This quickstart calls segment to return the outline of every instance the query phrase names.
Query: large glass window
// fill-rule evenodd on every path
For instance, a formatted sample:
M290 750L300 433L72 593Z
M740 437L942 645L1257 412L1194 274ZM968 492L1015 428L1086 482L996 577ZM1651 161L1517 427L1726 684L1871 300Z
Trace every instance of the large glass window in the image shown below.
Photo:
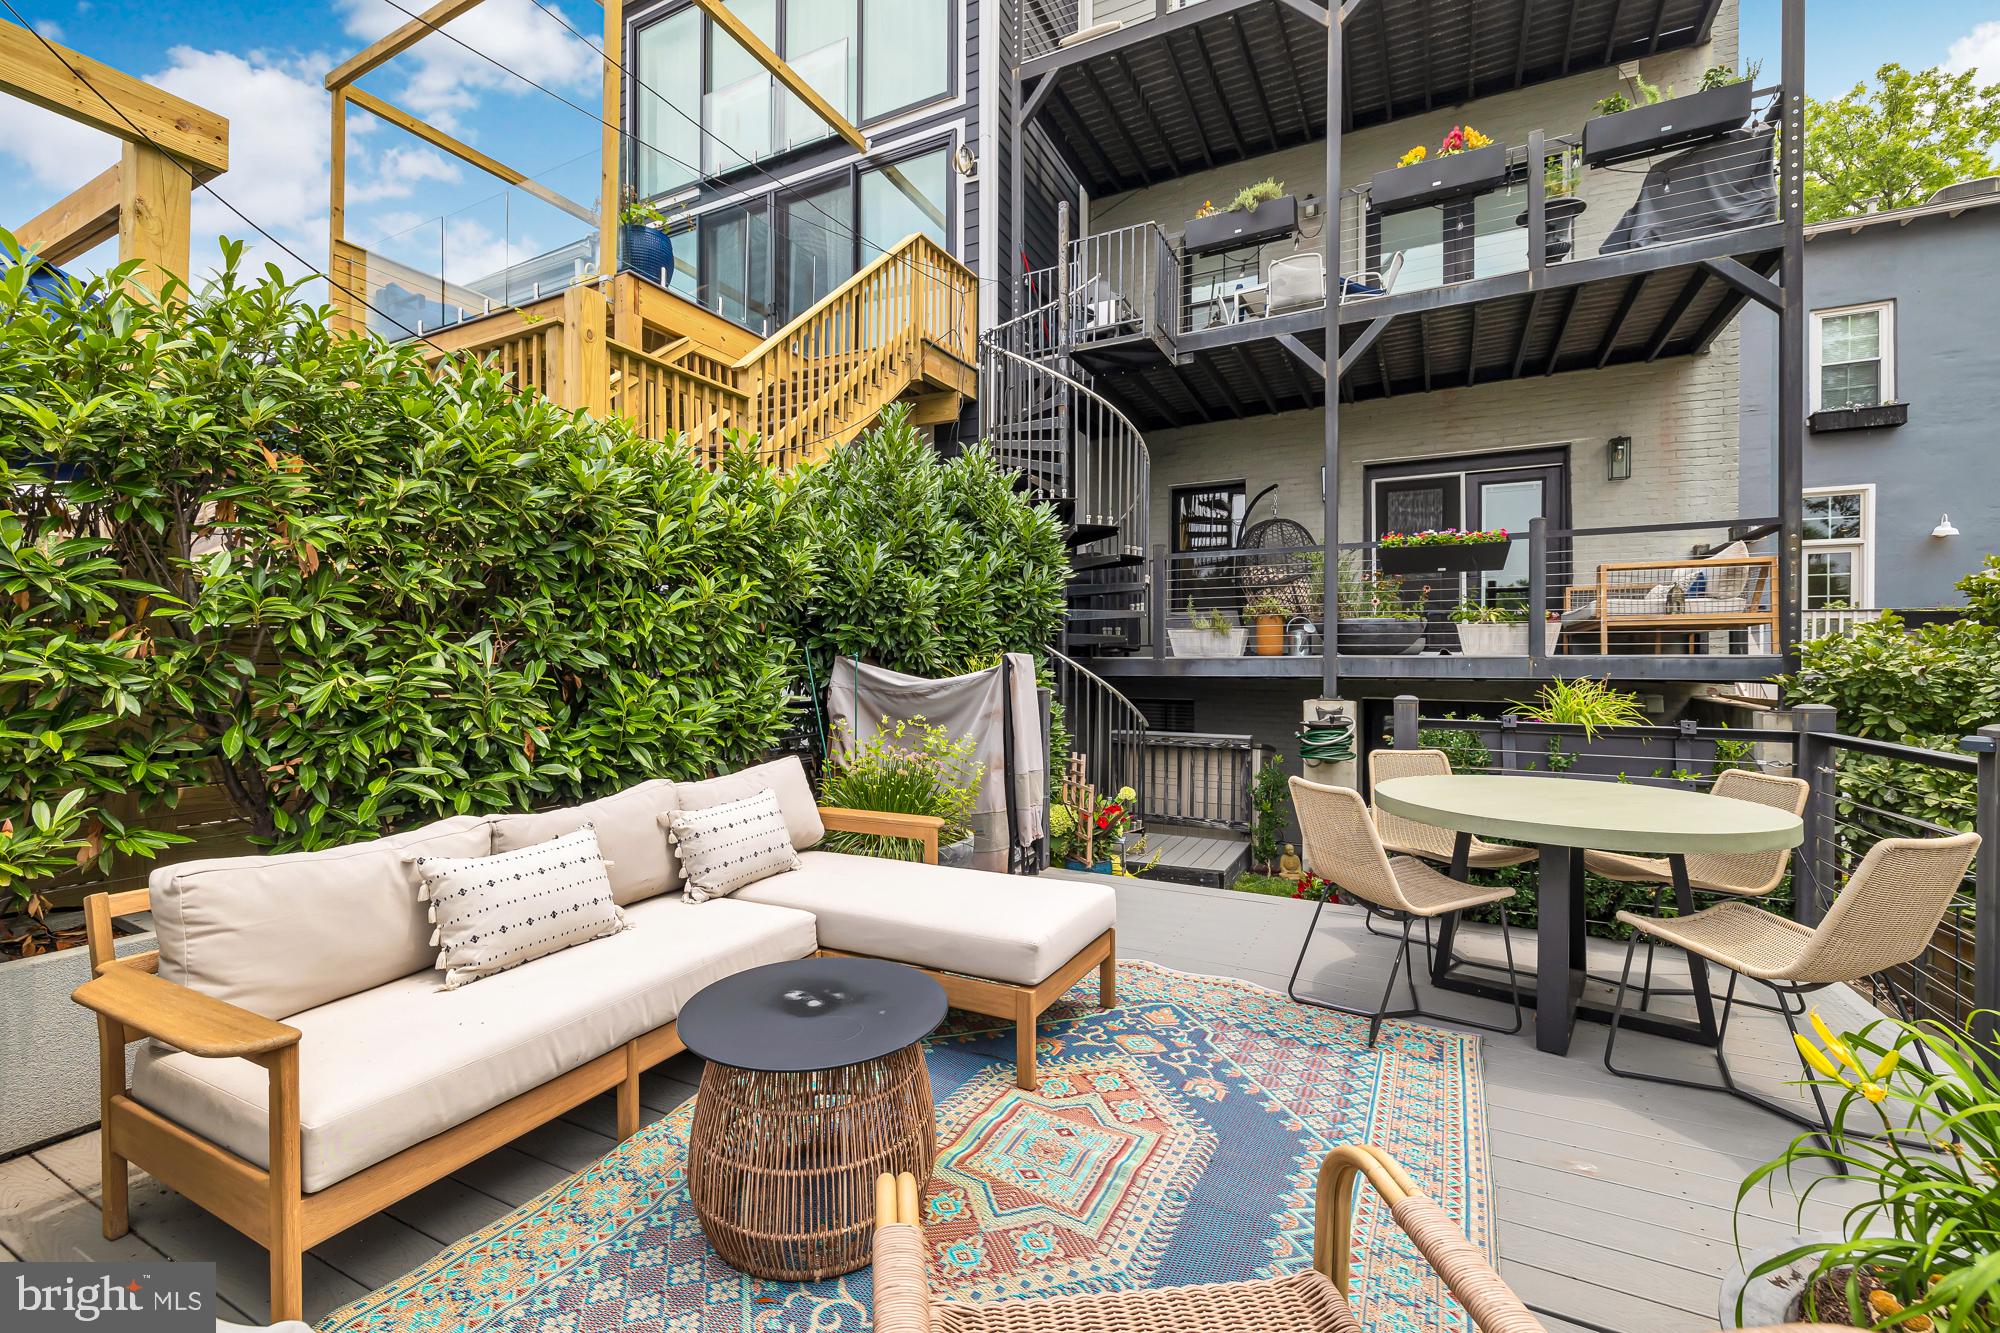
M1815 410L1877 406L1894 398L1891 323L1892 306L1882 305L1814 312L1815 335L1813 345Z
M1870 487L1816 489L1805 493L1802 535L1805 551L1804 607L1808 610L1867 607L1871 600L1869 547L1870 539Z
M872 118L945 94L950 85L950 0L864 0L862 19L863 60L862 116Z
M745 327L765 333L775 326L773 320L770 230L769 214L761 203L755 206L726 209L704 216L698 226L701 280L698 303Z
M702 171L702 138L694 107L672 105L662 95L685 86L690 73L700 67L701 13L691 7L641 30L638 39L638 73L636 171L639 191L649 196L671 193L696 180Z
M785 50L787 61L812 88L845 117L854 118L854 94L859 54L857 0L790 0L785 13ZM832 128L788 90L784 94L783 120L786 147L796 147L828 137Z
M854 272L853 207L852 189L844 178L836 184L785 200L781 205L785 229L786 302L784 317L789 320L804 312Z
M910 235L921 232L948 249L947 204L950 173L948 150L943 148L862 173L860 187L860 220L864 262Z
M704 86L703 124L711 132L705 136L705 166L711 174L722 174L771 155L775 141L773 79L752 56L725 32L710 24L707 29L708 48ZM765 43L777 47L777 0L734 0L730 9Z

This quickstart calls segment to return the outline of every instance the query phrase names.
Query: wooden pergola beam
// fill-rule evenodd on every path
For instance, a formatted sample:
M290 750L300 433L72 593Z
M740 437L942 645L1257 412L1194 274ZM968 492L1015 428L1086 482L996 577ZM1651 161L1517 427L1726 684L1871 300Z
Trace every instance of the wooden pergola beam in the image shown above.
M15 230L15 236L24 251L33 252L50 264L63 265L118 235L122 188L120 165L114 165Z
M129 143L161 152L187 165L201 181L228 170L228 119L58 44L10 22L0 21L0 90Z
M839 112L800 75L719 0L692 0L696 5L774 77L834 130L837 135L856 151L864 154L869 151L869 143L865 135Z
M368 111L445 152L593 226L599 223L598 213L586 205L573 201L424 121L420 118L358 87L344 89L345 101Z
M418 17L407 22L334 68L324 79L327 90L337 90L351 85L354 81L408 49L435 29L479 5L484 0L441 0Z

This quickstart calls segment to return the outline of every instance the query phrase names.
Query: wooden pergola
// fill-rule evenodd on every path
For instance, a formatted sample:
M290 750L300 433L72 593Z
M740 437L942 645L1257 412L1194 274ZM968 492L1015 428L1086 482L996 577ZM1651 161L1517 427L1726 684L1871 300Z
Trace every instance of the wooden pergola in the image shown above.
M11 23L0 21L0 90L124 141L119 162L13 231L23 249L54 265L63 264L116 237L121 261L142 261L132 278L136 290L156 291L165 276L185 277L190 263L190 194L197 185L228 171L228 119Z

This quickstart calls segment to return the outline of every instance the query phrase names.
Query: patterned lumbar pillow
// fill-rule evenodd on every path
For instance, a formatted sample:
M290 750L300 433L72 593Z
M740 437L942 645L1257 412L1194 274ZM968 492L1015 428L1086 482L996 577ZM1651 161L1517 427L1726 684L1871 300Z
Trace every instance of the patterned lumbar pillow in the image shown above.
M627 928L627 921L615 903L594 830L587 825L565 836L519 849L481 858L418 857L415 862L423 880L418 900L430 902L429 919L436 927L430 943L440 949L435 965L446 972L446 988L455 988L545 955Z
M801 867L776 793L767 789L746 798L698 810L677 810L658 817L675 845L686 877L686 896L692 903L725 896L746 885L772 875Z

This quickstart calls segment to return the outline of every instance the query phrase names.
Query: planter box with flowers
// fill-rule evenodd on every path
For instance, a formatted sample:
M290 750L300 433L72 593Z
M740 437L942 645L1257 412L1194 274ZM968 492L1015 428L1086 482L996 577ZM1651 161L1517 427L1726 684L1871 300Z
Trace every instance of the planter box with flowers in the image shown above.
M1475 531L1449 529L1407 533L1388 533L1380 539L1377 560L1378 567L1384 573L1398 576L1434 572L1470 572L1499 569L1505 564L1512 543L1506 529Z
M1219 210L1208 204L1187 222L1183 236L1183 250L1190 256L1218 253L1288 238L1298 233L1298 201L1295 195L1276 193L1283 187L1272 180L1247 188L1229 208Z
M1730 66L1714 66L1704 72L1698 91L1677 97L1670 86L1663 98L1658 87L1638 78L1634 83L1643 101L1636 106L1622 93L1615 93L1595 104L1598 115L1584 122L1581 159L1589 167L1611 166L1712 139L1741 128L1751 115L1754 77L1757 71L1754 65L1740 77Z
M1394 168L1373 174L1370 187L1370 205L1378 214L1405 211L1492 191L1505 183L1508 173L1507 149L1470 126L1457 126L1446 136L1435 153L1421 145L1412 148Z

